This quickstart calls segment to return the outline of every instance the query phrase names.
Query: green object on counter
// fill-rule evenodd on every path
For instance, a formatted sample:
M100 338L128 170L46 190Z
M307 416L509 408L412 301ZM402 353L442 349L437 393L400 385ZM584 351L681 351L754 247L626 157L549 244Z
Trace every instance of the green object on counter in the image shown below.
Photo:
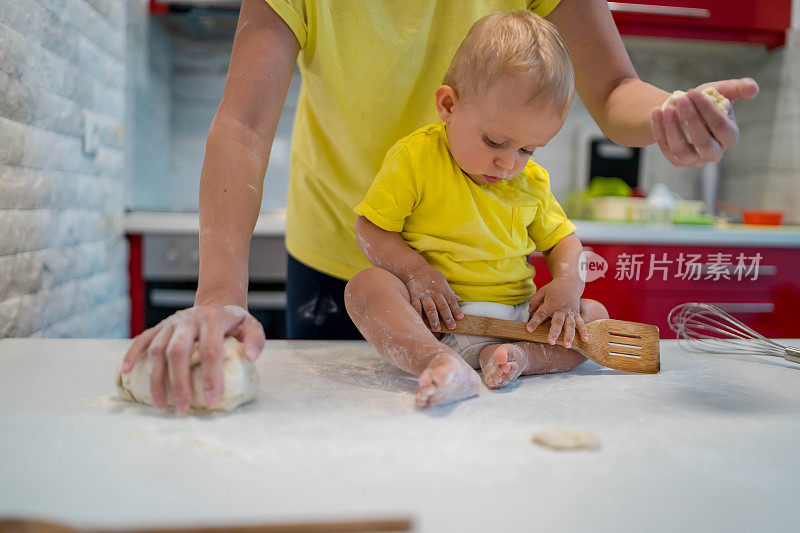
M588 188L586 190L574 191L569 194L563 204L563 207L568 217L576 219L591 219L590 199L599 197L616 196L628 197L632 194L631 189L620 177L612 177L596 176L591 178Z
M632 188L619 177L613 177L595 176L591 178L587 192L590 197L617 196L632 196Z
M591 214L589 202L590 198L585 190L578 191L571 191L563 203L562 206L567 216L572 219L589 219Z
M713 225L715 222L715 216L708 214L701 214L696 216L686 217L675 217L671 220L673 224L686 225Z

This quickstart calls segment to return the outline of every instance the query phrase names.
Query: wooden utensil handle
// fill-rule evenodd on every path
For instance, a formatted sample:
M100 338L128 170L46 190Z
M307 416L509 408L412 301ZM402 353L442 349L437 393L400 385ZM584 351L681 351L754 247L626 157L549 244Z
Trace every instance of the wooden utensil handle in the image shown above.
M48 522L23 519L10 519L0 520L0 533L111 533L115 532L124 533L339 533L411 531L412 527L412 520L406 517L398 519L386 519L301 523L269 524L246 526L179 528L127 529L80 529L65 525Z
M493 337L509 339L548 343L549 324L540 325L532 332L527 331L525 322L470 315L465 315L461 320L456 320L456 325L454 329L447 329L442 322L442 332ZM560 336L556 343L563 344L563 336Z
M288 523L284 524L243 526L235 527L219 527L180 529L169 529L125 531L119 533L343 533L411 531L411 520L405 519L398 520L376 520L354 521L309 523Z

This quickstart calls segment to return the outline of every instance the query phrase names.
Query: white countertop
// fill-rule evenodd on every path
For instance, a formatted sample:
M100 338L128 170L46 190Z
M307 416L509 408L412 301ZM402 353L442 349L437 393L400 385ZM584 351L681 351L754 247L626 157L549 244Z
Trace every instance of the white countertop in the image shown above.
M627 223L616 223L576 220L577 233L582 242L658 245L699 245L773 247L785 247L796 248L800 247L800 227L788 226L769 227L765 226L749 226L738 224L724 226Z
M163 234L174 235L199 234L199 213L171 212L126 212L124 222L126 234ZM261 212L254 230L254 236L281 236L285 235L286 220L285 209L275 209L265 212Z
M800 484L800 367L779 359L684 353L674 341L662 341L662 372L657 375L635 375L606 370L590 362L566 374L529 377L500 392L483 390L478 398L425 412L411 408L415 379L385 363L365 342L269 342L258 364L262 384L258 401L228 415L178 416L115 400L114 375L129 340L4 339L0 349L0 516L24 515L88 526L121 527L249 523L264 521L413 516L418 532L514 531L791 531L800 528L796 497ZM593 431L602 442L599 451L558 453L535 446L530 439L535 431L555 425Z
M668 244L773 247L800 247L800 227L764 227L737 225L722 227L655 224L634 224L612 223L576 220L577 234L584 243L611 243L664 245ZM199 233L199 217L197 213L168 213L130 212L125 215L125 231L129 234L167 234L171 235L194 234ZM254 231L254 236L282 236L285 232L285 210L277 209L261 213Z

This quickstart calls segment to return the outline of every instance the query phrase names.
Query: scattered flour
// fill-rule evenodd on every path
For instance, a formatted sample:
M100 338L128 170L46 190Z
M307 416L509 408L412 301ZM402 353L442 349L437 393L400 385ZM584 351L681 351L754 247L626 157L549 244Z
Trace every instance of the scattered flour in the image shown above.
M86 399L84 400L85 404L94 407L106 408L115 407L125 402L121 399L115 396L101 396L99 397Z
M223 456L242 461L249 464L255 464L251 457L247 454L238 449L227 446L212 438L205 436L200 436L195 434L181 435L173 435L169 436L156 433L152 429L140 426L132 430L132 435L144 442L156 442L162 444L168 444L179 447L183 449L193 450L205 454Z

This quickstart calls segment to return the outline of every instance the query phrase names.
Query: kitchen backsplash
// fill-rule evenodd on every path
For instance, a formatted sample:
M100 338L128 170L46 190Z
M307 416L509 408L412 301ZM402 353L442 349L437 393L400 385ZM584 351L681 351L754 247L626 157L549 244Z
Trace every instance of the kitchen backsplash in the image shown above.
M800 137L800 15L800 0L794 0L793 29L786 46L769 52L760 46L646 38L625 38L626 47L641 78L668 91L689 88L710 80L749 76L759 81L762 91L757 99L734 104L741 129L740 144L727 152L721 164L718 198L752 208L769 208L786 210L786 222L800 223L792 208L800 202L800 150L793 148ZM201 21L151 17L140 22L149 26L149 41L142 41L139 52L150 59L137 62L145 71L136 73L135 79L149 81L136 87L137 116L133 118L132 139L135 157L131 163L129 205L132 209L195 211L207 131L222 94L235 21L214 19L214 32L202 31ZM565 127L547 147L537 152L536 160L550 171L554 194L561 199L586 180L575 156L587 131L599 130L580 101L576 97ZM265 185L262 209L284 206L288 173L288 158L292 121L300 80L296 73L279 126ZM677 168L668 163L654 144L643 151L642 185L647 191L660 182L685 199L701 198L700 171L694 168Z
M726 152L722 160L718 199L736 203L745 207L781 210L785 213L784 224L800 224L800 214L797 209L800 199L800 152L797 148L800 137L800 28L797 15L800 3L795 1L793 27L787 36L787 45L770 51L763 48L744 45L662 42L642 39L628 40L626 44L641 77L667 90L682 89L710 80L750 76L758 82L761 90L757 98L751 101L738 101L734 103L736 117L740 127L739 143ZM647 176L650 182L661 181L687 198L698 195L698 169L676 169L661 156L657 147L652 146L645 149Z
M789 32L786 46L771 52L761 51L753 57L748 57L746 67L760 83L761 93L752 105L742 105L737 117L741 124L740 143L725 156L726 170L726 179L723 183L723 198L752 207L758 207L781 210L785 212L785 223L800 225L800 112L800 2L794 1L793 6L793 29Z
M759 82L761 92L755 100L734 102L736 116L741 131L738 145L727 151L721 161L718 199L738 204L748 208L777 209L785 212L784 224L800 224L800 151L797 147L800 136L800 13L800 0L794 0L793 25L784 47L769 51L762 47L736 44L642 38L624 38L625 44L637 72L642 79L667 91L684 90L708 81L749 76ZM584 171L577 168L577 160L569 150L577 150L581 132L587 129L600 131L578 99L573 105L564 128L546 149L537 154L537 160L550 171L555 195L562 200L572 188L581 185ZM685 199L701 199L700 169L674 167L662 155L656 144L644 148L642 170L644 187L648 190L660 182ZM571 176L562 180L558 176Z
M131 21L139 38L129 44L131 110L130 150L132 154L129 176L129 208L133 210L194 212L198 210L199 179L202 167L207 133L222 96L236 21L236 13L224 13L211 16L180 15L140 17ZM300 73L296 71L277 129L263 193L262 210L285 207L288 183L289 149L293 120L300 83Z
M172 37L167 28L160 24L150 24L151 17L142 0L137 0L142 8L128 10L126 106L127 136L127 206L136 209L163 210L175 210L174 189L186 179L176 177L172 172L173 142L174 135L171 121L173 105L172 90Z

